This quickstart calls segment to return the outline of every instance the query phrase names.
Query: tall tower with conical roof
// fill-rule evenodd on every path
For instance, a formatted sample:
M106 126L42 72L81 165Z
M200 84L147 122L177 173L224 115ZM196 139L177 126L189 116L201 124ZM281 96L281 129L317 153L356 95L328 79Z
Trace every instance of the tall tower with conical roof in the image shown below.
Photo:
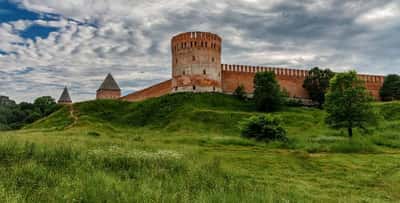
M97 91L96 98L97 99L117 99L121 97L121 90L119 86L111 74L112 73L109 73Z
M72 104L72 101L67 87L65 86L63 91L58 101L58 104Z

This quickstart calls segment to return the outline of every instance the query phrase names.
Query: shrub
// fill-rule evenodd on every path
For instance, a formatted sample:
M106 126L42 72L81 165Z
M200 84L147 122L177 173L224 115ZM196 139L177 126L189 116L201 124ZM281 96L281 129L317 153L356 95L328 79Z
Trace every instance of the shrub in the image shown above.
M244 85L239 85L235 90L233 93L234 96L241 100L247 99L246 98L246 94L245 90Z
M279 141L288 141L287 137L286 136L286 131L281 127L280 123L280 119L277 118L269 115L262 115L260 116L253 116L245 120L241 123L241 132L242 136L249 138L253 138L257 140L270 141L278 140Z

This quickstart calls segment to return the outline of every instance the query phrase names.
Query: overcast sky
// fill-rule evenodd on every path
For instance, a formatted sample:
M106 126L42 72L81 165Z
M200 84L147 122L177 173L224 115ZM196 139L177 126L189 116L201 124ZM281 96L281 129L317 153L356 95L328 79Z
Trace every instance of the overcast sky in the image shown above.
M340 71L354 69L361 73L379 74L400 73L400 0L215 0L82 0L0 0L0 95L6 95L17 101L31 101L40 95L50 95L57 99L61 93L64 85L69 86L73 101L80 101L95 98L95 92L108 72L112 73L125 94L129 93L170 78L170 38L177 33L191 31L207 31L219 34L223 39L223 63L289 67L304 69L316 66Z

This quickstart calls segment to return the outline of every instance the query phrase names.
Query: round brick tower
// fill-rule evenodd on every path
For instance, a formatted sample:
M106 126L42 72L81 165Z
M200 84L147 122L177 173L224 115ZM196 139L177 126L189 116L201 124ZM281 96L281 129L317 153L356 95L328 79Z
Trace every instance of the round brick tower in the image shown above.
M172 55L172 92L221 92L221 50L222 40L218 35L207 32L188 32L179 34L173 37L171 41Z

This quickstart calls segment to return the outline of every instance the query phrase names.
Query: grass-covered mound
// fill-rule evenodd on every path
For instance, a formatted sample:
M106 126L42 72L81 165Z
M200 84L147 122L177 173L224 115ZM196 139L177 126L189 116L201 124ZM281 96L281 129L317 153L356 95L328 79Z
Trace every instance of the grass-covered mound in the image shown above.
M228 95L216 94L193 94L188 93L170 95L135 103L116 101L92 101L75 104L71 107L66 107L48 117L37 122L20 131L3 133L0 137L0 202L63 202L100 202L104 201L121 202L311 202L394 202L400 198L400 154L400 103L378 103L374 106L382 118L379 126L370 129L370 133L366 135L359 131L350 142L344 132L329 129L324 123L325 111L311 108L291 107L272 114L281 118L283 126L287 132L288 142L261 142L241 137L238 123L249 116L264 114L255 111L251 102L245 102Z

